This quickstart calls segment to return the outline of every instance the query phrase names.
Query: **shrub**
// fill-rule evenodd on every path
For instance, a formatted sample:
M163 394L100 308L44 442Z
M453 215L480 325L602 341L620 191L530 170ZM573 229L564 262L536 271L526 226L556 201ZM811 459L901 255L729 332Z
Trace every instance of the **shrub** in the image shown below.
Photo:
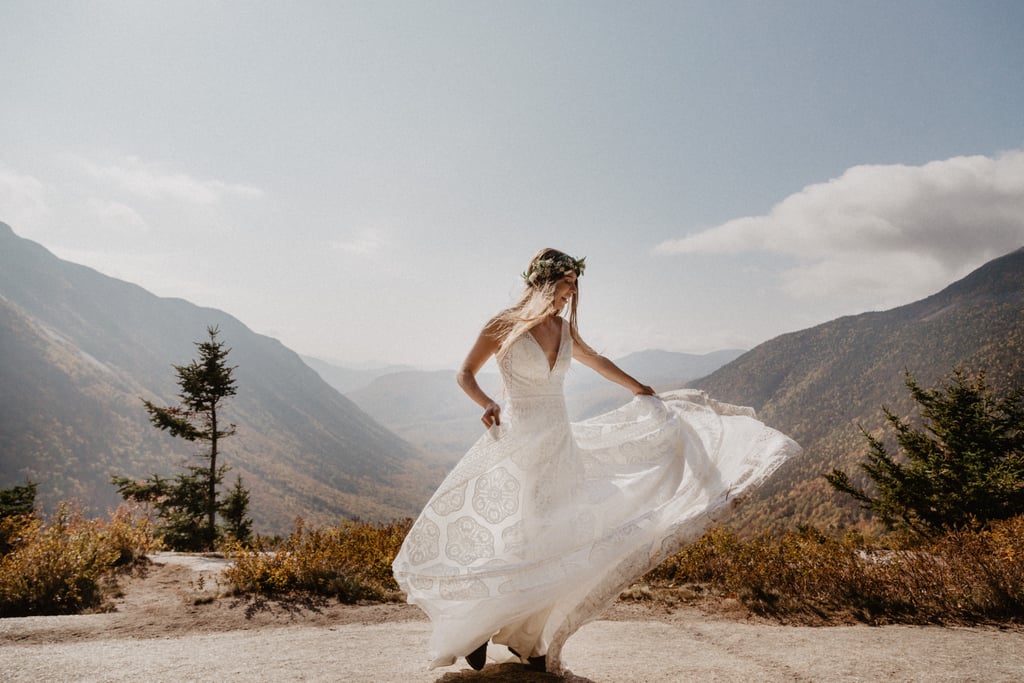
M101 607L103 602L102 580L115 568L135 561L155 547L148 523L137 518L130 509L120 509L108 520L87 520L76 507L63 502L50 524L36 515L5 519L4 524L15 525L12 549L0 559L0 616L70 614Z
M136 503L122 503L111 515L110 520L102 529L104 541L118 555L113 564L114 567L129 567L143 561L145 556L163 549L163 543L155 536L155 523L143 507Z
M334 597L342 602L351 603L366 600L392 600L397 598L398 587L392 578L391 563L411 525L411 520L377 524L346 520L339 526L322 529L307 529L302 519L297 517L295 530L278 546L270 546L258 540L251 550L238 545L228 552L234 563L225 571L225 575L239 592L266 595L281 595L302 592Z
M674 583L693 582L706 583L737 596L751 611L786 621L794 620L818 622L855 619L871 623L959 623L1020 622L1024 611L1024 516L992 523L986 530L956 530L920 545L895 549L868 545L856 534L836 539L808 527L773 538L765 536L744 542L731 530L716 528L650 573L647 580Z
M1024 616L1024 564L1020 561L1024 554L1024 515L992 523L986 530L954 530L918 549L894 553L892 560L877 567L876 572L881 575L878 584L886 590L884 596L892 606L892 615L902 621L945 623L961 623L1021 621Z

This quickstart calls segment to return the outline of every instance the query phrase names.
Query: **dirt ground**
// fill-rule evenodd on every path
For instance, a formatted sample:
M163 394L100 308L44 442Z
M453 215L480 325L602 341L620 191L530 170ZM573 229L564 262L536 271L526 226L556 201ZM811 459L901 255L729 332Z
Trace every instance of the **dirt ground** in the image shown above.
M501 646L492 646L487 667L476 673L463 662L446 669L427 670L426 646L430 626L417 608L397 604L345 606L329 600L303 603L262 602L223 596L217 577L224 565L224 560L162 552L142 574L122 581L122 592L111 612L79 616L0 619L0 680L7 681L399 681L403 683L486 683L540 681L598 682L757 681L1024 681L1024 629L887 626L786 627L751 618L738 604L719 603L712 609L621 603L571 637L563 652L565 676L528 672Z

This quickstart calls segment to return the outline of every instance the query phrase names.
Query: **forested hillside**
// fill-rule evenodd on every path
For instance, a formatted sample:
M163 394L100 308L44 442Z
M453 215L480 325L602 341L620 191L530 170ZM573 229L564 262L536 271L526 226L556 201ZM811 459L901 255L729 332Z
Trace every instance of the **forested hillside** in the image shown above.
M796 438L806 450L801 457L789 463L737 513L733 523L748 529L780 529L807 522L823 525L844 524L864 519L857 505L833 492L821 475L837 466L853 473L868 449L859 428L881 435L884 404L905 418L914 414L914 406L903 384L906 370L923 386L931 386L958 366L973 372L984 370L991 385L997 389L1024 385L1024 248L994 260L929 298L895 309L847 317L770 340L693 385L722 400L756 407L762 419Z

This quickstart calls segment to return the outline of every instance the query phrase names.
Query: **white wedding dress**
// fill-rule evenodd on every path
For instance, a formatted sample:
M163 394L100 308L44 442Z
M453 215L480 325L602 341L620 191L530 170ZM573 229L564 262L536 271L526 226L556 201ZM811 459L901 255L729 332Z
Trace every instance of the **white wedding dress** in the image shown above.
M736 501L800 449L794 441L757 421L752 409L719 403L694 390L637 397L618 410L576 424L568 421L562 384L572 356L572 339L563 320L560 346L553 368L531 333L524 333L498 363L508 398L500 426L481 437L448 475L415 522L393 564L395 578L412 603L421 607L432 619L431 668L450 665L491 638L525 656L546 655L548 671L561 671L560 652L565 640L586 622L597 617L631 582L699 536L710 524L721 520Z

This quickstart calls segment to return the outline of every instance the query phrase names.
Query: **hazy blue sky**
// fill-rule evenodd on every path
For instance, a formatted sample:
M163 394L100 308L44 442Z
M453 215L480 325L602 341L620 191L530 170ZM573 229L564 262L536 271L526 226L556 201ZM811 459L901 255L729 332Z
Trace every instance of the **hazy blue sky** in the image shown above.
M612 356L651 347L695 352L744 347L843 315L896 306L931 294L985 261L1024 244L1024 2L865 2L224 2L53 2L0 0L0 220L61 256L167 295L222 309L301 352L346 362L370 359L455 367L488 317L516 296L519 274L537 248L552 245L587 258L580 312L583 337Z

